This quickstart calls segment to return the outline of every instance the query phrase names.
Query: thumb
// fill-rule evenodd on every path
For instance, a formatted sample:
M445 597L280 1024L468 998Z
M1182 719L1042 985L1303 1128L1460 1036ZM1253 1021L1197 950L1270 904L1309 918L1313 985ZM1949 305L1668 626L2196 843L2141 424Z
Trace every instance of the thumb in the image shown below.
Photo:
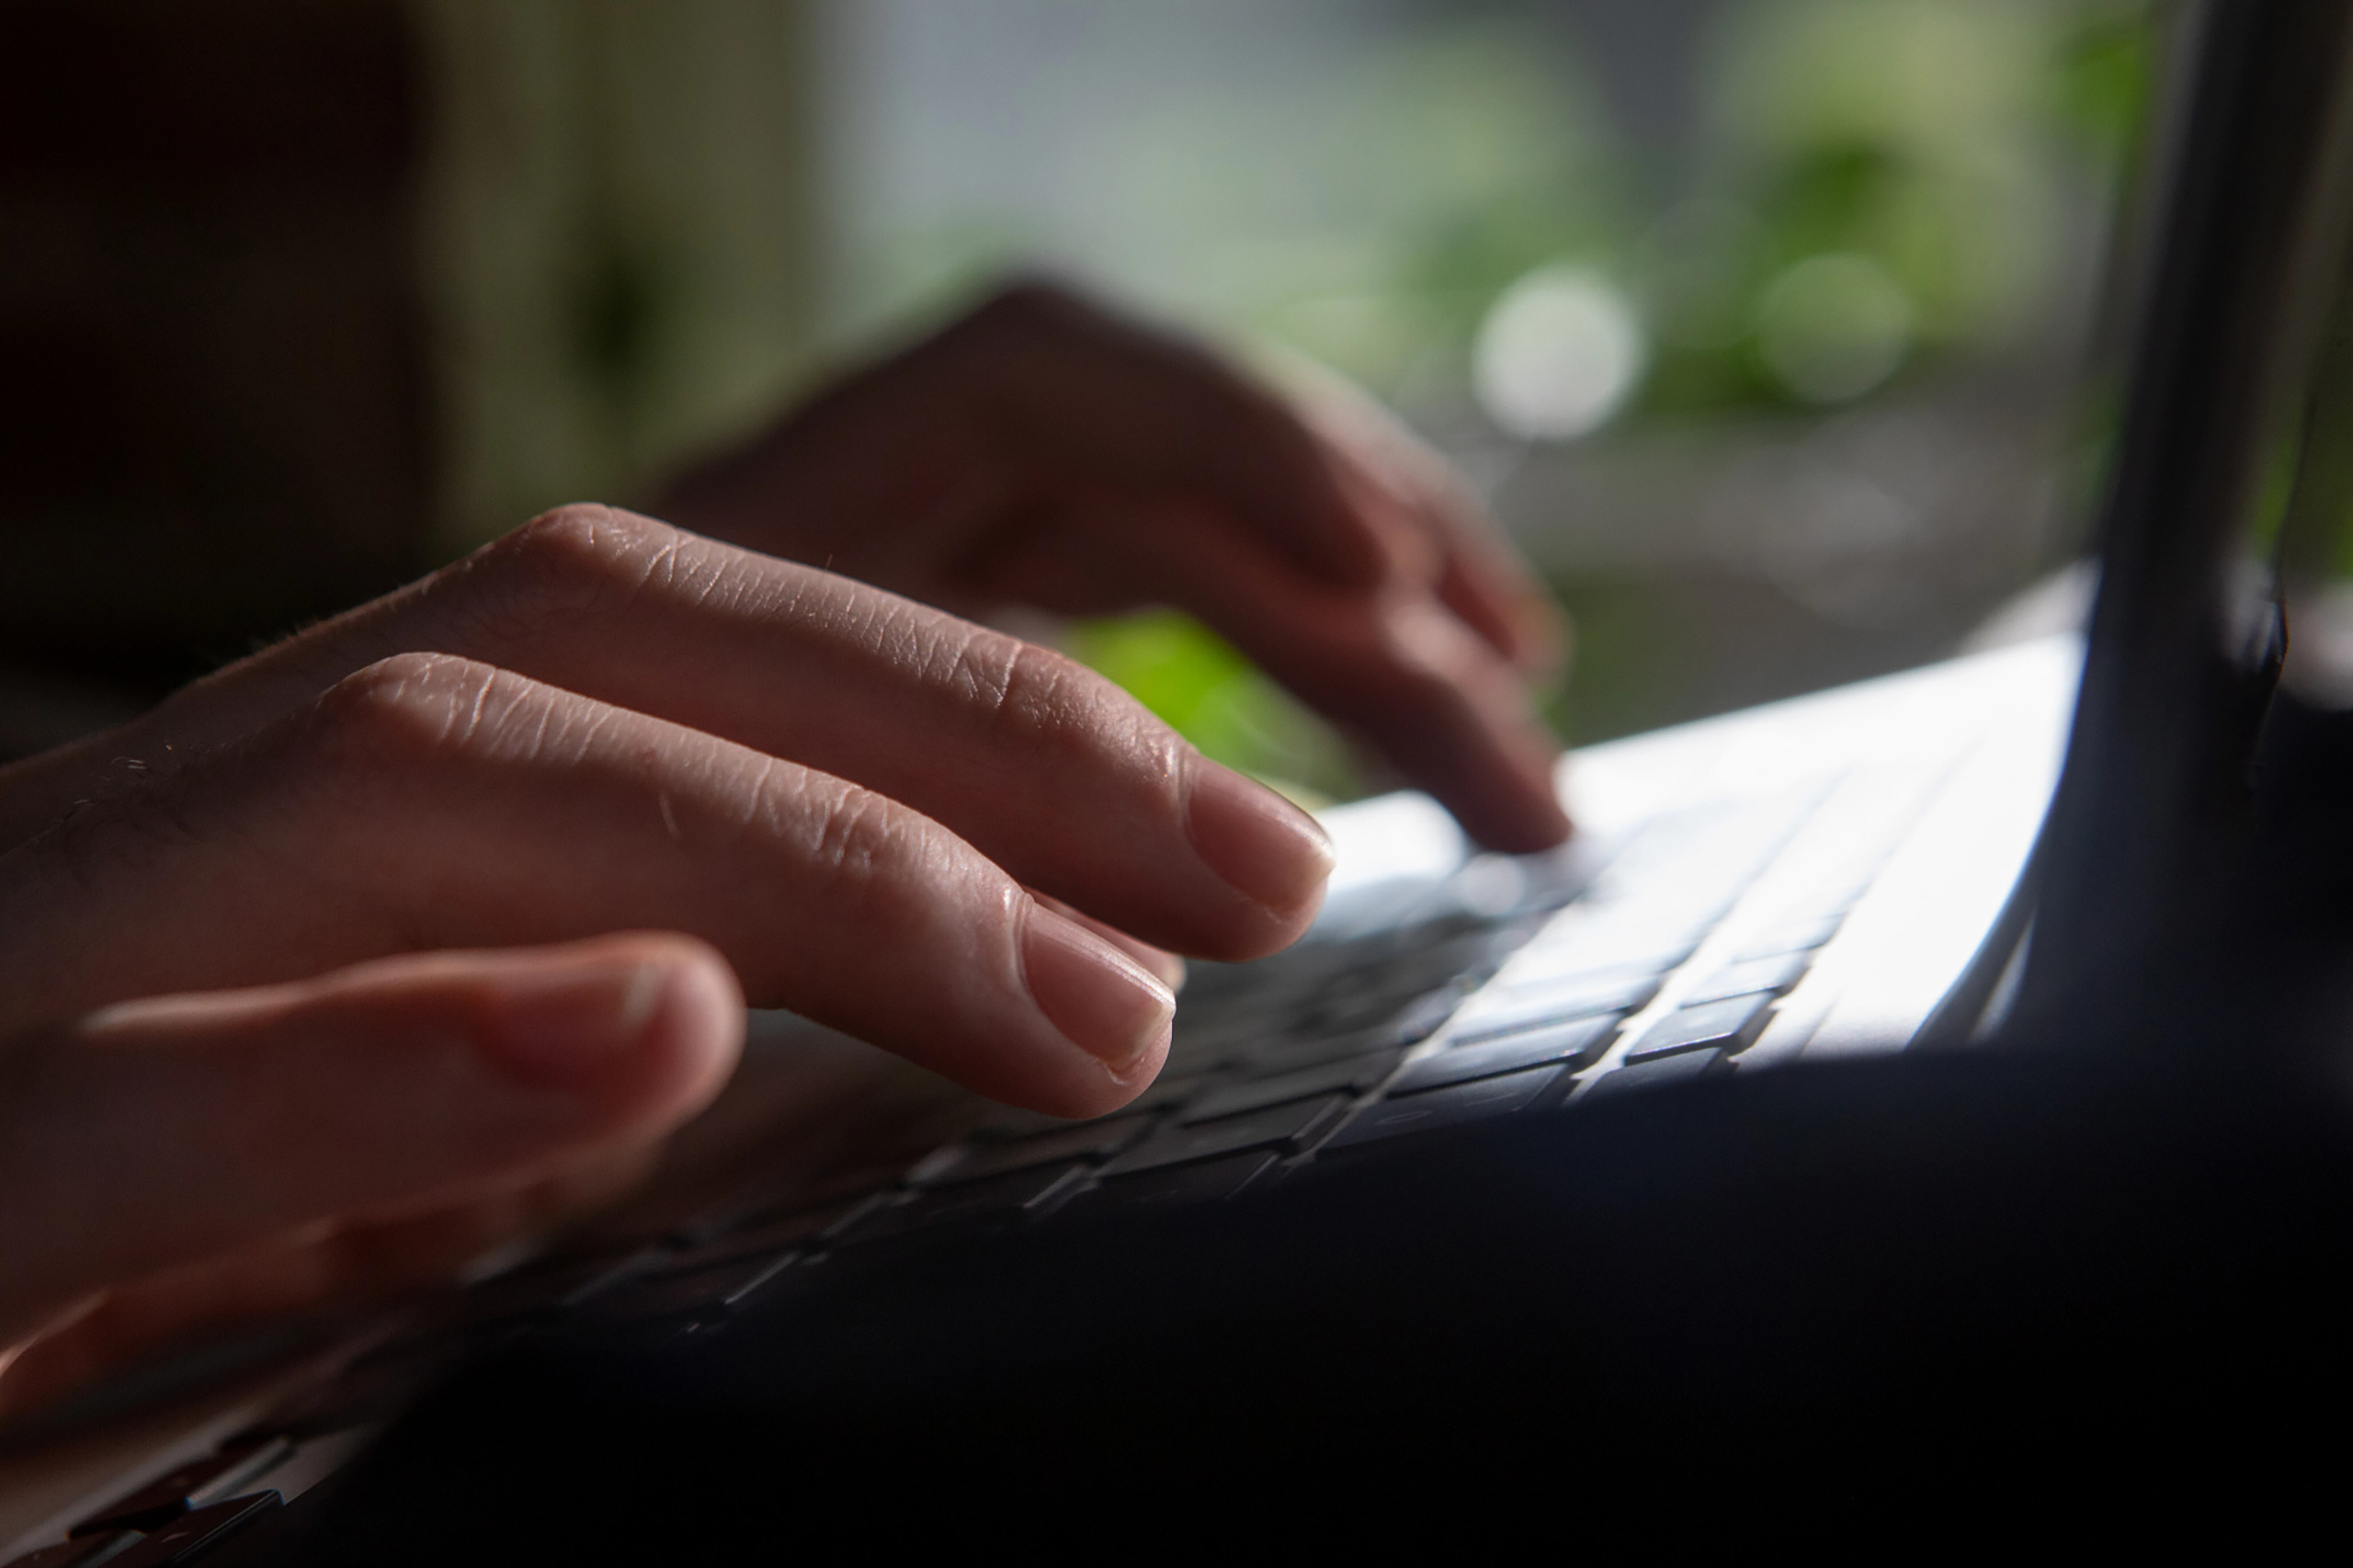
M450 1201L575 1163L587 1152L655 1138L710 1100L733 1065L744 1031L742 994L722 959L700 942L673 935L625 935L544 949L415 955L377 960L293 984L124 1002L58 1029L0 1043L0 1342L37 1328L103 1287L344 1216Z

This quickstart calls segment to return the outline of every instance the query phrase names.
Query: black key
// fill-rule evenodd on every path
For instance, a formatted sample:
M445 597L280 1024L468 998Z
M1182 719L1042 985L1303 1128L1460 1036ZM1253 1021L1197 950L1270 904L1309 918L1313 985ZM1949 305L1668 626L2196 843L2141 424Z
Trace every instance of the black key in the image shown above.
M1235 1117L1187 1126L1169 1126L1112 1161L1102 1173L1108 1178L1256 1149L1301 1146L1323 1131L1348 1103L1346 1096L1331 1095L1317 1099L1295 1101Z
M1251 1077L1270 1077L1340 1061L1358 1059L1377 1051L1392 1050L1399 1043L1386 1026L1351 1035L1288 1040L1256 1051L1239 1064L1239 1071Z
M1423 997L1391 1018L1360 1030L1336 1035L1287 1036L1267 1042L1244 1056L1242 1070L1258 1077L1297 1070L1346 1057L1409 1046L1435 1034L1461 1006L1466 993L1449 988Z
M1296 1025L1322 1032L1339 1032L1366 1027L1397 1015L1427 996L1449 988L1464 975L1493 964L1486 944L1451 941L1381 958L1347 975L1335 977L1295 1015Z
M395 1359L362 1359L334 1375L301 1388L273 1407L264 1418L229 1441L239 1444L278 1435L299 1441L387 1420L400 1413L430 1382L448 1372L457 1358L457 1354L435 1349Z
M1729 1053L1720 1049L1657 1058L1638 1065L1621 1067L1599 1076L1578 1103L1598 1096L1667 1085L1701 1077L1729 1060Z
M1075 1161L1063 1165L1024 1171L989 1180L918 1191L906 1200L879 1206L865 1213L841 1234L835 1244L847 1245L962 1226L1011 1227L1050 1210L1079 1178L1086 1166Z
M1602 1014L1624 1014L1645 1005L1659 989L1660 979L1654 973L1592 983L1576 976L1556 988L1517 988L1492 998L1483 997L1451 1024L1447 1031L1450 1041L1462 1044L1537 1027Z
M214 1504L187 1515L110 1561L110 1568L163 1568L188 1561L217 1545L228 1536L279 1505L278 1493L267 1491Z
M292 1451L292 1444L280 1437L258 1443L219 1451L182 1465L119 1499L74 1526L71 1533L75 1538L119 1530L151 1531L182 1515L235 1494Z
M689 1245L648 1258L642 1272L676 1273L693 1267L709 1267L755 1255L773 1256L820 1236L870 1199L862 1199L758 1216Z
M908 1179L917 1186L942 1187L985 1179L1070 1159L1101 1159L1122 1149L1141 1136L1153 1119L1150 1115L1133 1115L1069 1125L1059 1131L1017 1140L961 1142L938 1151L917 1165Z
M1388 1037L1387 1043L1402 1047L1417 1043L1436 1033L1462 1006L1466 993L1449 989L1427 995L1401 1013L1385 1027Z
M1812 952L1802 950L1725 965L1683 997L1683 1006L1691 1006L1759 993L1777 994L1793 986L1811 965Z
M1057 1224L1065 1217L1127 1209L1158 1210L1231 1199L1280 1162L1280 1156L1263 1150L1201 1163L1171 1167L1106 1181L1076 1196L1057 1213Z
M851 1214L886 1191L898 1188L908 1165L904 1153L896 1157L847 1170L820 1181L811 1181L806 1173L788 1174L772 1170L751 1173L724 1198L679 1224L668 1238L674 1245L698 1244L743 1230L821 1212L836 1218Z
M1677 1009L1652 1025L1628 1051L1624 1060L1630 1065L1669 1055L1707 1049L1741 1050L1751 1042L1761 1027L1773 998L1768 994L1753 994Z
M85 1536L28 1553L11 1561L5 1568L94 1568L143 1540L142 1536L130 1531L113 1531L101 1536Z
M1782 922L1753 937L1733 957L1740 961L1762 959L1819 948L1828 942L1839 928L1842 917L1834 915L1807 921Z
M1364 1108L1324 1146L1324 1152L1336 1152L1402 1135L1435 1130L1524 1109L1565 1075L1566 1070L1556 1065L1480 1080L1399 1098L1389 1098Z
M1302 1033L1330 1034L1356 1031L1384 1021L1418 999L1425 987L1401 995L1380 986L1358 989L1353 987L1320 999L1293 1017L1291 1027Z
M404 1358L438 1346L453 1356L527 1319L555 1313L575 1305L628 1275L647 1254L648 1248L633 1245L533 1259L460 1290L448 1291L425 1306L399 1330L372 1348L363 1361Z
M1586 1065L1598 1057L1616 1030L1619 1015L1607 1015L1470 1044L1451 1044L1410 1064L1389 1089L1391 1096L1409 1095L1557 1062Z
M627 1275L643 1256L644 1248L634 1245L537 1260L485 1280L469 1290L472 1315L478 1321L494 1317L556 1311L575 1304Z
M1379 1084L1393 1068L1398 1056L1392 1051L1374 1055L1348 1057L1284 1074L1225 1083L1211 1087L1180 1111L1178 1120L1188 1125L1336 1091L1359 1093Z
M690 1313L717 1313L734 1307L789 1271L801 1255L790 1251L764 1256L741 1256L722 1264L665 1271L636 1281L591 1305L592 1316L610 1324L631 1323Z
M862 1169L854 1182L828 1184L824 1191L812 1191L804 1182L787 1184L784 1198L723 1207L671 1238L671 1245L679 1253L756 1231L767 1232L781 1246L790 1233L806 1227L812 1240L821 1241L855 1224L868 1210L894 1199L903 1188L908 1165L903 1151L896 1158Z
M291 1505L316 1485L336 1474L369 1449L379 1432L376 1428L363 1426L295 1444L292 1453L259 1478L287 1504ZM250 1483L247 1490L259 1489Z
M1181 1003L1164 1071L1174 1070L1180 1075L1210 1070L1235 1058L1276 1034L1274 1007L1254 1007L1238 1016L1189 1023Z
M972 1130L971 1136L977 1141L1026 1138L1082 1125L1066 1118L1049 1117L1041 1113L1007 1108L994 1113ZM1150 1087L1113 1115L1124 1116L1165 1108L1178 1103L1199 1090L1213 1074L1200 1072L1176 1072L1165 1067ZM1093 1120L1108 1120L1108 1116Z

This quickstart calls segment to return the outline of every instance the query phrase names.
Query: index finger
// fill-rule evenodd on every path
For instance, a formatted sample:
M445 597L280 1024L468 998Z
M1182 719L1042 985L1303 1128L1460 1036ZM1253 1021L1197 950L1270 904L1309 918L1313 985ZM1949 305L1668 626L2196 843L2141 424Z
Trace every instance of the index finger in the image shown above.
M283 982L391 952L567 941L615 930L660 928L699 937L723 954L756 1005L786 1007L915 1061L993 1097L1064 1115L1096 1115L1134 1096L1156 1073L1174 1002L1165 983L1093 932L1041 906L999 867L933 819L849 782L702 733L451 655L401 655L366 668L252 739L205 755L119 801L99 804L11 852L17 874L0 883L0 928L11 931L15 984L0 1000L0 1028L68 1016L121 995Z

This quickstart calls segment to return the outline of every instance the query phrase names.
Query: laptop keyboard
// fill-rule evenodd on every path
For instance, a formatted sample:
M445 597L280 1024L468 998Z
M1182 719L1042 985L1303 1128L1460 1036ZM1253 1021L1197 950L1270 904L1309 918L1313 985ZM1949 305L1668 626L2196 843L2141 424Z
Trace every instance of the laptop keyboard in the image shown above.
M90 1514L71 1540L7 1568L185 1562L327 1472L422 1385L470 1352L555 1326L672 1336L718 1332L737 1310L816 1276L830 1258L1110 1213L1247 1199L1304 1165L1416 1135L1733 1071L1861 893L1893 840L1863 849L1704 965L1692 957L1832 792L1826 780L1764 801L1683 812L1645 824L1611 850L1517 861L1484 856L1443 881L1378 889L1291 951L1249 966L1199 965L1181 998L1165 1071L1141 1098L1114 1114L1077 1123L1004 1109L923 1159L884 1188L813 1202L722 1206L655 1244L538 1260L413 1311L367 1350L224 1445Z

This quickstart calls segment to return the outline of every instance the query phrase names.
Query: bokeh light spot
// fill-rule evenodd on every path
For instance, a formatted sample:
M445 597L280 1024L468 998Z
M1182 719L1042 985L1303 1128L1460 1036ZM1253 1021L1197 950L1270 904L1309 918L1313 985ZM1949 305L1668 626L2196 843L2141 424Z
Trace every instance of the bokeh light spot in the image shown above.
M1813 256L1788 267L1764 290L1757 313L1757 349L1766 369L1789 392L1806 402L1827 404L1851 400L1881 384L1899 368L1909 347L1915 316L1910 298L1887 269L1868 256L1847 251Z
M1478 332L1473 356L1474 388L1481 406L1501 429L1526 439L1560 440L1585 435L1604 424L1622 406L1639 381L1646 361L1645 335L1625 292L1585 268L1555 266L1539 268L1510 285L1488 312Z

